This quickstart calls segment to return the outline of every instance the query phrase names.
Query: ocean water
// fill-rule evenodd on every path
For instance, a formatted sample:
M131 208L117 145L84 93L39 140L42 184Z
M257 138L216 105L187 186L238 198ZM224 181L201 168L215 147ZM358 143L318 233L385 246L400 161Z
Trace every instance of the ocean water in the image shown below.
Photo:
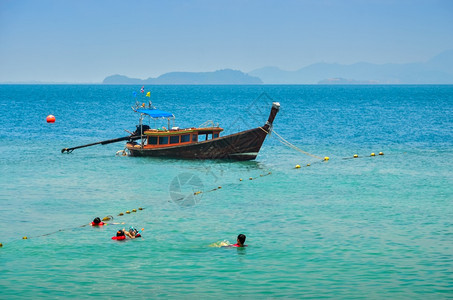
M176 127L198 126L208 119L220 124L227 134L262 125L266 122L273 100L281 103L281 109L274 123L274 133L268 136L256 161L245 162L182 160L115 156L116 151L124 149L124 143L78 149L70 154L61 154L60 149L128 135L124 130L134 130L139 118L130 108L135 102L132 92L140 90L139 86L69 85L0 85L0 192L0 299L29 298L214 298L235 297L258 298L340 298L453 299L453 86L148 86L154 106L176 114ZM111 240L117 229L130 227L143 228L143 238L121 242ZM218 248L209 246L225 240L234 243L239 232L247 235L246 248ZM113 216L112 224L98 228L86 226L94 217ZM327 162L288 147L281 142L279 136L304 151L321 158L328 156ZM57 121L49 125L44 119L51 113ZM140 207L144 209L121 216L117 215Z

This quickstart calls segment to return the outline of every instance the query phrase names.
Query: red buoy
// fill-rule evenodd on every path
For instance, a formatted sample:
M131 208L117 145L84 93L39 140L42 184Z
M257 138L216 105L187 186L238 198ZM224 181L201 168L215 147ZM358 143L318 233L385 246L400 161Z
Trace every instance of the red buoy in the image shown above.
M47 123L54 123L55 121L55 116L51 115L48 115L46 119Z

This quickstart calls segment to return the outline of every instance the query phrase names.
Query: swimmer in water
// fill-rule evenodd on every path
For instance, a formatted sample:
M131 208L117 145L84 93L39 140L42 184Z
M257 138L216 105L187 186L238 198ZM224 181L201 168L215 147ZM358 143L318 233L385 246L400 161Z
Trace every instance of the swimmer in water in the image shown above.
M248 245L244 245L246 238L247 237L243 234L239 234L237 238L237 243L231 246L236 247L245 247Z
M102 222L99 217L97 217L93 220L94 221L89 224L92 226L101 226L105 224L105 223Z
M123 231L126 236L132 239L133 239L137 237L141 237L140 232L139 234L138 230L131 226L127 232L123 227Z
M121 229L117 231L116 236L112 237L112 240L125 240L126 237L123 230Z
M246 236L243 234L239 234L237 238L237 243L235 244L231 244L227 241L226 240L222 242L218 242L211 245L209 246L212 247L222 247L220 248L229 247L236 247L243 248L241 247L246 247L248 246L244 244L246 239Z

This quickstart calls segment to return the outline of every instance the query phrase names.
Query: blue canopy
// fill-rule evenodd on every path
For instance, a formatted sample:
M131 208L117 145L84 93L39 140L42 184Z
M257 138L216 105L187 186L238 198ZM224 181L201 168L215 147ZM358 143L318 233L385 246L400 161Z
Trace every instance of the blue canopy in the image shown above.
M174 118L174 115L170 113L156 109L148 109L145 108L141 109L137 109L136 111L140 113L142 113L148 115L153 118Z

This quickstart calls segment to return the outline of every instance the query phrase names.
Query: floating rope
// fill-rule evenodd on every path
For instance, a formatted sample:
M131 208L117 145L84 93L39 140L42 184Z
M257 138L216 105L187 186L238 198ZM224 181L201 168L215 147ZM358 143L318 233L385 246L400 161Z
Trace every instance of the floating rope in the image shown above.
M374 157L377 155L374 152L372 153L368 156L359 156L358 154L354 154L353 157L349 157L343 158L343 160L352 159L362 158L367 157ZM383 156L384 154L383 152L379 152L378 154L379 156Z
M198 195L202 193L207 193L212 192L217 190L222 189L222 186L218 186L217 188L214 188L210 190L204 192L202 191L197 191L192 194L194 195Z
M219 186L210 190L204 191L196 191L192 194L195 196L196 196L203 193L205 194L211 192L216 191L222 189L222 186ZM260 174L259 176L255 177L249 177L249 180L254 180L259 178L262 177L268 176L272 174L272 172L268 171L270 172L268 172L264 174ZM235 185L235 183L234 183L225 184L228 186L231 185ZM239 178L239 181L243 181L243 179L241 178Z

